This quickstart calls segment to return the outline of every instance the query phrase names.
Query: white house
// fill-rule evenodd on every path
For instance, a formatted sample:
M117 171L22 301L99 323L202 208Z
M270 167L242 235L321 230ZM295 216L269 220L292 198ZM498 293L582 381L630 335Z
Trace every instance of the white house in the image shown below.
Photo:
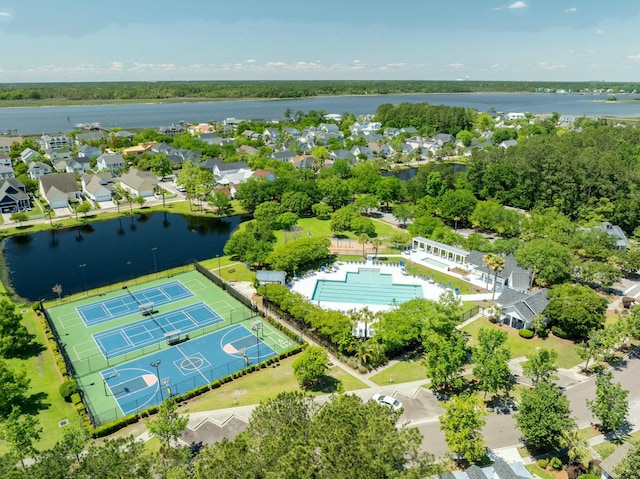
M52 168L48 164L41 162L37 161L33 161L29 163L28 170L28 174L30 178L34 180L38 180L41 176L52 173Z
M527 293L520 292L509 288L504 289L495 302L501 310L500 319L501 323L516 329L531 329L534 320L537 315L543 314L548 304L547 289L545 288Z
M125 165L124 159L121 154L115 153L104 153L97 158L96 166L98 171L109 171L114 172L115 170L124 169Z
M132 195L142 197L149 197L154 195L155 188L158 182L157 177L152 173L140 171L136 169L132 169L120 178L120 186L131 193Z
M112 198L112 194L114 189L113 182L113 178L111 172L102 172L100 173L83 175L82 180L82 187L84 192L94 201L99 202L110 201Z
M67 207L71 199L81 199L81 192L74 173L70 173L45 174L39 178L39 189L40 193L47 201L52 208L60 208Z

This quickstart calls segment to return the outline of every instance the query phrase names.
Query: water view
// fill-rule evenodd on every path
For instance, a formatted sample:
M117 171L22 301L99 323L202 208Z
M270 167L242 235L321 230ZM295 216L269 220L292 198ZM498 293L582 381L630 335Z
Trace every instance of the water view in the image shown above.
M57 297L52 291L53 285L60 284L66 294L122 281L190 263L193 259L202 260L222 255L224 245L241 220L240 216L219 219L160 213L138 213L129 217L101 222L92 223L68 229L47 231L11 237L4 241L3 252L9 280L14 290L18 295L31 301Z

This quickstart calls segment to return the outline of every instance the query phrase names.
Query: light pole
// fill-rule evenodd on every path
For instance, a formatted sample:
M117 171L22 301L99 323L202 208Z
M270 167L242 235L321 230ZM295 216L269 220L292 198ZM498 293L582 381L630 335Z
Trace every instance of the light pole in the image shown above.
M155 247L151 249L151 250L153 254L154 267L154 271L157 279L158 273L156 258L156 253L157 247Z
M85 269L87 265L86 263L78 265L80 266L78 267L81 268L83 275L84 284L85 294L88 295L87 282L86 277L86 273Z
M162 385L160 384L159 365L161 364L161 360L159 359L150 363L150 366L155 368L156 372L156 377L158 382L158 386L160 391L161 398L161 402L165 401L164 400L163 396Z
M105 396L108 396L107 389L107 384L108 380L119 377L119 373L118 372L114 370L112 374L103 378L103 382L104 392Z
M262 330L263 324L259 321L255 321L252 326L252 330L255 331L256 337L257 352L258 358L257 364L260 364L260 344L258 332Z

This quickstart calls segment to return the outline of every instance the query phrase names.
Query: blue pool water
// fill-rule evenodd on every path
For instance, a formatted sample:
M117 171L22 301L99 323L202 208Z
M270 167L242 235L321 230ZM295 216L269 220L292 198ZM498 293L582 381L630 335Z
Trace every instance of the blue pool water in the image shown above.
M318 279L311 299L316 302L320 301L345 303L368 304L385 305L400 304L413 299L423 297L421 286L417 285L396 284L392 283L392 275L380 273L378 269L360 269L358 273L352 272L347 273L344 281L322 280Z

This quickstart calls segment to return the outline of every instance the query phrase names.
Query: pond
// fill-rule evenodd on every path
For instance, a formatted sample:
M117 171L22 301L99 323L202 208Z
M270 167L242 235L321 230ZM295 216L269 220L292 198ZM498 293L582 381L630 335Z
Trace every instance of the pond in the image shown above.
M101 222L91 223L68 229L46 231L10 237L3 242L3 253L9 281L16 294L31 301L57 297L51 290L56 285L61 285L64 295L122 281L190 263L193 259L202 260L222 256L224 245L242 220L240 216L219 219L199 216L157 213L138 213L128 217Z

